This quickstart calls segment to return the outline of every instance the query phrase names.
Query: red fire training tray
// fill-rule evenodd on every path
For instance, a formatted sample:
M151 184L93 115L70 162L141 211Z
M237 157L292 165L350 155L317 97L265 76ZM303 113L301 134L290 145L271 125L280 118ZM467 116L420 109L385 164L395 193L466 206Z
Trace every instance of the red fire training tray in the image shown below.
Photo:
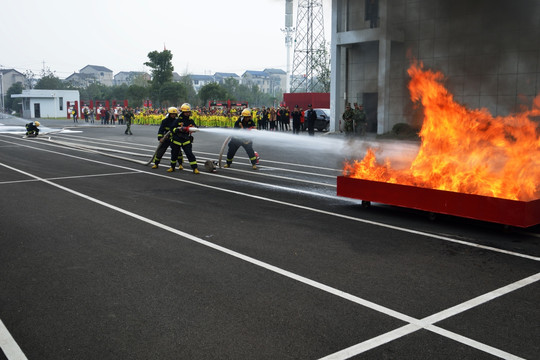
M485 196L453 192L419 187L366 180L341 176L337 176L337 195L339 196L351 198L437 213L450 215L525 228L540 224L540 199L529 201L521 201L504 199Z

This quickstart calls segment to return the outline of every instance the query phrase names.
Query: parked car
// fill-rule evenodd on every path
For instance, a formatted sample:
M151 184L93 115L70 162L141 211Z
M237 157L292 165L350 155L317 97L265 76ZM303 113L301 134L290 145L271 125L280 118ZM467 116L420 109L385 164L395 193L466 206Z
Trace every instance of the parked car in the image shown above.
M327 131L329 130L330 120L330 109L324 108L315 108L314 111L316 112L317 116L314 127L316 129L319 131ZM307 130L307 118L303 125L303 130Z

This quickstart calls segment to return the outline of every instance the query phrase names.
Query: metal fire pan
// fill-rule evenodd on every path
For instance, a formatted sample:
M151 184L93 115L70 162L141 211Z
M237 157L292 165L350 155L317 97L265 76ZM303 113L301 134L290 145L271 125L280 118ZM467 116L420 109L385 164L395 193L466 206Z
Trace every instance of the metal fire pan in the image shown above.
M520 201L439 190L353 178L342 176L337 176L337 195L344 197L420 210L430 212L450 215L525 228L540 224L540 199L529 201Z

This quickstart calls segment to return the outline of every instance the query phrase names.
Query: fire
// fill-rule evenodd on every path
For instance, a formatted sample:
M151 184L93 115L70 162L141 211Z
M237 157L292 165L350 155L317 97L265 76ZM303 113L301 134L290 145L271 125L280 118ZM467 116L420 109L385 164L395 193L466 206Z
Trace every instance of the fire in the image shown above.
M532 108L504 117L494 117L485 109L469 109L453 100L453 95L442 85L443 77L441 73L423 69L422 64L413 63L408 71L411 78L409 86L412 101L421 103L423 107L424 119L420 133L421 143L418 154L408 169L402 170L393 169L389 160L380 163L376 161L375 150L369 148L363 160L345 163L343 174L350 177L392 183L523 201L527 201L540 198L540 148L539 125L532 117L540 115L540 95L535 98Z

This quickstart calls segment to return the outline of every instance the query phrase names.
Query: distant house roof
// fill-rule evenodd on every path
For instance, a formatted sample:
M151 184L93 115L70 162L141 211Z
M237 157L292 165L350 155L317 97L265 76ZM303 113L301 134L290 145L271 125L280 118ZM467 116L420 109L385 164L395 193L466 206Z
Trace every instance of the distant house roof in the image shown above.
M214 77L210 75L196 75L193 74L189 75L192 80L201 81L214 81Z
M96 71L106 72L110 72L112 73L113 71L103 66L92 65L88 65L79 70L81 73L84 69L89 68L90 68Z
M149 76L146 72L136 71L122 71L113 76L116 78L118 76L132 76L145 75Z
M173 81L180 81L182 78L177 72L173 72Z
M0 69L0 73L5 74L11 72L15 72L23 76L25 75L23 74L18 71L14 69Z
M259 77L268 77L269 74L264 71L258 71L248 70L244 72L244 75L248 74L252 76Z
M74 72L74 73L67 77L66 78L65 80L84 79L95 79L95 75L94 74L78 73Z
M232 77L234 78L239 77L238 75L234 73L217 72L213 75L216 77L225 78Z
M286 75L286 72L284 70L280 69L268 68L269 69L264 69L264 72L271 74Z

